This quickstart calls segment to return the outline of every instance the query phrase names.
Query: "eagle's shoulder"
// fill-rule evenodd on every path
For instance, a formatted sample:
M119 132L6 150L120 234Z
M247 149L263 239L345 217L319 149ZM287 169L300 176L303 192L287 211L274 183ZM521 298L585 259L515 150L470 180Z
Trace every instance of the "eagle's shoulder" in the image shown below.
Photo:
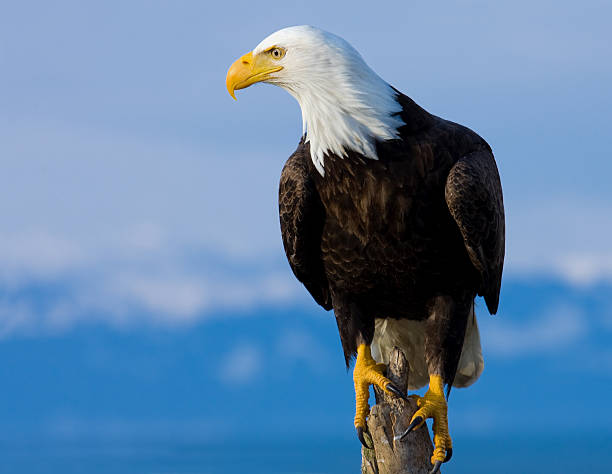
M401 140L404 144L415 144L426 151L429 145L431 152L441 157L446 153L452 155L456 160L469 153L476 151L485 150L491 152L491 148L483 138L468 127L432 114L420 106L408 96L398 92L397 100L403 109L399 114L406 124L398 129Z

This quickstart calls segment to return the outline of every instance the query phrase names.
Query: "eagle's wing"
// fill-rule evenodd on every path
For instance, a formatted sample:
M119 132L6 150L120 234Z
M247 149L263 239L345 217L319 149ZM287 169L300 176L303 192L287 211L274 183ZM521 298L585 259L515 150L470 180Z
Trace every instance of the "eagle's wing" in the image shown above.
M330 291L321 256L321 237L325 220L325 211L310 175L306 161L307 157L302 143L297 150L287 161L281 174L279 194L279 210L281 231L285 251L291 267L297 279L303 283L316 302L328 310L332 308Z
M478 294L484 297L490 313L495 315L498 306L505 247L505 226L502 189L497 167L493 155L487 151L478 151L462 157L452 168L446 181L445 196L448 207L459 228L472 263L482 277Z

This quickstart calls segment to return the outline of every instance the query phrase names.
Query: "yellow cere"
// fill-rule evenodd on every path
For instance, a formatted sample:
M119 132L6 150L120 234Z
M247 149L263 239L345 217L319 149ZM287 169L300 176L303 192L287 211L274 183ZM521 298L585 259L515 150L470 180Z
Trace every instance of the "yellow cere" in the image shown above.
M253 84L259 82L269 79L273 73L280 71L284 68L274 62L280 58L275 59L269 54L259 54L254 57L251 51L238 59L232 64L228 71L226 78L226 86L229 93L235 100L236 98L234 91L248 87Z

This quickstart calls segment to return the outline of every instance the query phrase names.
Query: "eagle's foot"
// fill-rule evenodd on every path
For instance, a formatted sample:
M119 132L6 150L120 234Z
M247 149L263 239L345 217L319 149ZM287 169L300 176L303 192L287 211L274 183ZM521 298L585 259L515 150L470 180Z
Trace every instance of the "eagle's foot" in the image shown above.
M411 422L406 430L399 438L403 438L412 431L419 428L424 424L426 419L433 418L434 450L431 461L434 466L430 474L435 474L440 468L441 464L450 460L452 456L452 441L450 436L448 427L447 406L443 391L443 382L441 377L437 375L431 375L429 389L423 397L416 395L412 395L409 397L415 400L419 408L412 417Z
M354 423L358 437L365 447L371 448L365 441L363 433L366 428L366 419L369 413L369 389L370 385L375 385L387 392L403 398L407 398L392 382L383 375L386 368L385 364L378 364L371 356L370 346L362 343L357 350L357 357L353 374L356 398L356 411Z

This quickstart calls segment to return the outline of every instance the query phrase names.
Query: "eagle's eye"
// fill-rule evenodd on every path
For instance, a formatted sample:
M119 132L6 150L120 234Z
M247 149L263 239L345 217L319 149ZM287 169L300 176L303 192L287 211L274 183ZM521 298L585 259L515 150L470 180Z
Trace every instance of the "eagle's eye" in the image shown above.
M285 52L286 51L282 48L276 47L269 51L270 55L275 59L280 59L284 56Z

